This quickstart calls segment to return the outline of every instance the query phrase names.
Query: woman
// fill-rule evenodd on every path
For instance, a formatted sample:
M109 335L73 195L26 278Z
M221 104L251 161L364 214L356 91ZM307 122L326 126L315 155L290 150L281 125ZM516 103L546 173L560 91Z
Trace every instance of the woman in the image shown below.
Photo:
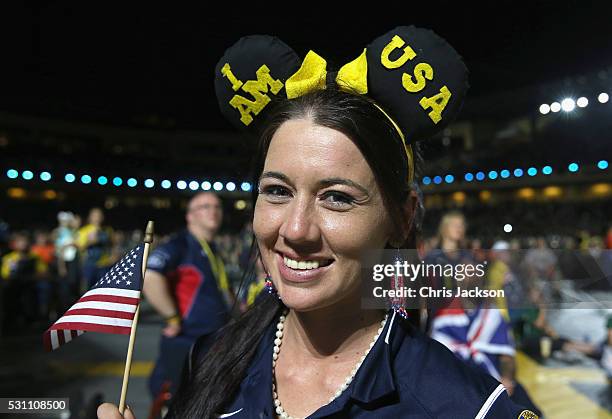
M307 57L298 71L277 69L274 58L292 59L290 51L276 39L268 39L267 51L277 47L284 53L265 57L272 80L283 80L289 100L279 100L263 124L255 167L257 182L253 227L258 251L268 276L269 296L262 298L237 321L221 332L209 350L210 339L202 338L194 348L186 366L185 379L167 415L172 418L349 417L389 418L490 417L532 417L510 402L499 382L462 364L445 348L419 333L401 316L405 311L364 310L361 305L361 254L368 249L414 247L416 195L411 188L416 157L404 143L402 130L371 94L354 94L335 73L309 83L306 79L322 67ZM235 92L245 84L232 57L241 57L239 63L259 63L249 54L256 48L253 37L241 40L219 63L226 81ZM256 122L262 109L251 113L249 106L233 101L244 126ZM115 406L105 404L98 409L100 418L121 418ZM379 54L394 34L386 34L380 45L374 40L367 52ZM397 28L395 32L407 39L415 28ZM308 87L295 96L294 81ZM225 96L217 90L220 102L231 101L232 91ZM388 60L393 66L402 60L401 54ZM368 79L368 90L374 94L376 85ZM376 72L368 61L369 76ZM270 91L279 90L270 82Z

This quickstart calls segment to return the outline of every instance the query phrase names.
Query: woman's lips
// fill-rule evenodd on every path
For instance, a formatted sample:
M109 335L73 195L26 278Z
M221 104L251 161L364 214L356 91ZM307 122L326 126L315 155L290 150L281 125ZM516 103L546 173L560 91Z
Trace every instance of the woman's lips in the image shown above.
M279 272L283 279L289 282L294 282L303 283L319 279L333 264L333 261L325 266L321 266L314 269L294 269L285 265L282 254L277 253L277 263Z

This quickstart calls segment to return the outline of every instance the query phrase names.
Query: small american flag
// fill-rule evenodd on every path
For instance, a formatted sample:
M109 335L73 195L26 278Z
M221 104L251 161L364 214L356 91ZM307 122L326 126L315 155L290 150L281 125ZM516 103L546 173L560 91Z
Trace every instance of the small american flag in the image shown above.
M118 334L130 334L132 323L140 298L144 245L141 244L131 250L119 261L59 319L44 333L43 338L45 348L48 352L55 349L88 331Z

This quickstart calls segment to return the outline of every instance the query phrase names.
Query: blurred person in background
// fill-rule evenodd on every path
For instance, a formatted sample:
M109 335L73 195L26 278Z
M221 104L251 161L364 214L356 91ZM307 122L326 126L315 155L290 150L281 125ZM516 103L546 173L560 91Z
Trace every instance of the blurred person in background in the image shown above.
M541 287L542 295L547 301L558 300L560 297L560 286L559 282L561 274L558 264L558 259L553 250L549 247L545 237L538 237L535 242L535 246L531 248L527 251L523 260L523 264L527 274L527 278L530 284L536 284Z
M189 201L186 214L187 228L171 237L167 242L154 249L149 256L143 290L145 296L158 313L164 318L166 324L162 332L159 356L149 381L149 388L154 398L165 397L173 394L176 388L184 360L191 346L200 335L213 333L227 323L230 317L230 307L234 300L223 262L214 243L214 238L221 226L223 214L221 201L215 193L205 192L196 195Z
M57 214L58 226L53 233L55 240L55 253L57 264L57 271L60 284L60 289L68 289L68 295L61 294L66 299L60 303L64 306L70 302L69 300L75 297L79 294L79 265L77 241L77 233L78 227L75 216L72 212L63 211Z
M517 309L523 307L526 296L524 286L514 269L512 262L513 257L510 244L504 240L495 242L490 251L490 262L487 272L487 281L489 289L504 290L504 297L496 297L495 303L507 322L514 323L515 317L520 315Z
M83 286L87 289L91 288L96 281L100 278L111 265L112 235L112 230L108 227L104 226L104 212L99 208L92 208L89 213L88 218L88 223L79 229L77 235L77 243L81 254Z
M31 247L31 252L38 256L40 260L44 262L47 265L48 269L54 268L55 260L55 247L52 241L49 233L45 231L35 231L35 239L34 243Z
M46 276L47 266L41 259L30 250L30 239L24 231L12 234L10 245L13 250L2 257L0 273L4 287L2 310L11 316L6 318L6 326L12 323L16 331L19 324L44 319L48 314L50 294L50 284Z

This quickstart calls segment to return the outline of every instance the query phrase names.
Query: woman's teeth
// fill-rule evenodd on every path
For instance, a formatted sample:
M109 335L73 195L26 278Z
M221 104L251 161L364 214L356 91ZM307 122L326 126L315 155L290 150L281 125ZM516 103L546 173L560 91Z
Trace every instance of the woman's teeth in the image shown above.
M297 261L289 258L285 256L283 256L284 264L290 268L294 269L303 270L317 269L320 265L318 261Z

